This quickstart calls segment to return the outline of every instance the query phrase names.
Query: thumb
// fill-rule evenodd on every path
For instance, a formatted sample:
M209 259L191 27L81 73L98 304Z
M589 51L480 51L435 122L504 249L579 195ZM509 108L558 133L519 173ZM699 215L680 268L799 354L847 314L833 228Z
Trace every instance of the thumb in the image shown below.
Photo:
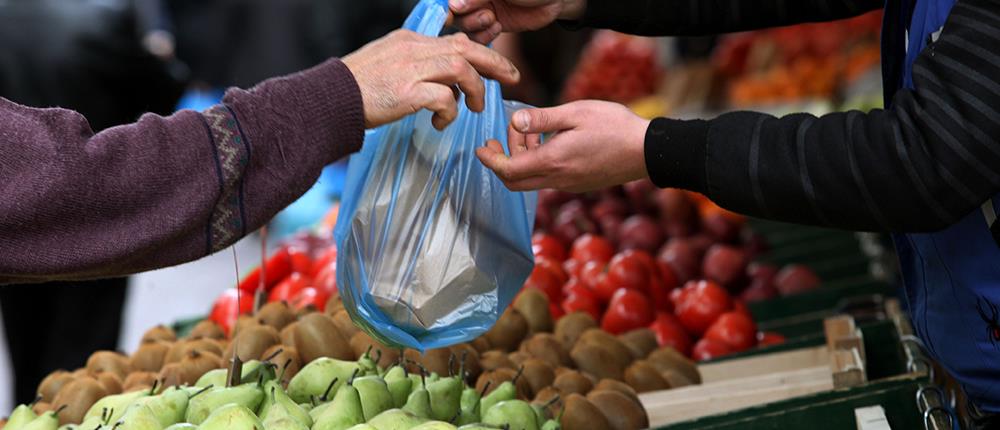
M542 133L557 132L569 129L576 128L579 120L572 105L563 105L551 108L526 109L515 112L512 118L512 124L517 131L523 133Z
M490 2L490 0L449 0L449 8L456 14L461 15L472 12L487 6Z

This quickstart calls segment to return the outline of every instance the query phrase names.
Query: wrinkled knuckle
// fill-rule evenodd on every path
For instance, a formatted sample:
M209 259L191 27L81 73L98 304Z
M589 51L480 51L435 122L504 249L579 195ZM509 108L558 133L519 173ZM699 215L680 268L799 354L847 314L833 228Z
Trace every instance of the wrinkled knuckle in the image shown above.
M459 56L455 56L449 61L448 66L449 70L456 76L461 76L467 74L470 68L468 62L463 58Z

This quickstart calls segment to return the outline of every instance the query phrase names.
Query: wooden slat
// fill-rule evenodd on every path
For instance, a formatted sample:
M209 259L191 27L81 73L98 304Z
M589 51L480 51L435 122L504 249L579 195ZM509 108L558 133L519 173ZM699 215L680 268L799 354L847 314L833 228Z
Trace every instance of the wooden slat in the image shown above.
M830 369L835 387L840 388L862 385L866 382L866 377L864 363L861 359L857 349L831 351Z
M824 319L824 332L827 342L827 347L832 350L837 348L835 344L837 340L843 337L847 337L853 335L856 331L856 325L853 317L849 315L839 315Z
M707 383L763 375L772 373L824 366L829 364L829 354L827 348L823 345L814 347L794 350L711 363L698 366L703 383Z

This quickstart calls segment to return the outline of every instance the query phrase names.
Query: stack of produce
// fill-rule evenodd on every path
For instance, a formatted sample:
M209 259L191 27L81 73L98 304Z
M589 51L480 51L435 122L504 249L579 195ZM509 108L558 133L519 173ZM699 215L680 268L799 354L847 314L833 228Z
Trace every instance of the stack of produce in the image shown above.
M628 35L607 30L602 30L597 32L582 53L578 64L567 80L562 98L564 102L585 99L595 99L626 103L651 94L655 91L664 74L663 69L659 66L656 39Z

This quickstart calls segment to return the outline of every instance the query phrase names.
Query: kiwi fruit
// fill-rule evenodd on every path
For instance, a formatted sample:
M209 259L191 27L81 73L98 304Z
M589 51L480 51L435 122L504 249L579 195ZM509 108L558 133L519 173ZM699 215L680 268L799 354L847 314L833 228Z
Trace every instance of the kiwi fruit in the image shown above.
M567 366L572 363L565 347L553 334L547 333L537 333L521 344L520 351L524 352L532 356L546 361L554 367Z
M591 380L576 370L567 370L558 374L551 385L561 393L566 394L575 393L584 395L593 389L593 384Z
M75 369L71 374L71 375L74 379L77 378L86 376L90 376L90 373L86 367L80 367L82 368Z
M125 380L122 385L123 392L128 392L140 389L146 389L151 388L154 383L157 379L157 374L153 372L141 371L132 371Z
M132 371L146 371L155 372L161 369L163 365L168 351L170 350L171 344L161 341L154 341L141 344L138 349L134 352L130 358L130 364Z
M563 430L615 430L608 421L600 409L585 397L579 394L572 393L564 398L564 410L560 418L560 425Z
M122 384L122 380L118 378L115 374L108 372L100 372L95 377L104 389L105 392L109 395L117 394L121 393L123 389Z
M196 350L200 352L209 352L219 356L221 356L227 347L223 347L221 341L214 339L204 338L202 339L190 340L186 342L186 346L184 352L185 355L191 351ZM275 330L275 336L277 333Z
M518 310L528 323L529 333L551 332L553 329L553 319L549 307L549 300L545 293L538 289L534 288L524 288L518 295L512 305L514 309Z
M504 368L485 372L478 378L475 387L478 392L482 393L484 389L486 394L490 393L498 387L504 382L510 381L514 383L516 390L518 399L530 399L531 389L528 383L522 377L518 377L518 372L512 369ZM485 385L489 383L488 387Z
M514 369L516 366L509 358L506 352L498 350L492 350L484 353L480 356L480 366L483 371L490 371L502 368L507 368Z
M647 358L647 362L661 372L666 372L672 370L677 371L694 384L701 384L701 378L695 363L671 347L664 346L651 353Z
M476 380L482 372L480 364L480 354L470 343L463 343L454 345L450 347L451 351L455 356L458 364L465 369L467 382Z
M235 338L241 331L250 327L259 326L260 322L255 318L249 315L243 314L238 317L236 322L233 327L231 335L232 338Z
M108 394L98 380L92 377L80 377L71 382L63 387L56 396L51 406L56 409L65 407L58 415L60 425L72 423L80 423L86 412L94 403Z
M576 346L571 350L570 355L577 368L583 372L589 373L600 379L604 378L619 379L623 379L624 367L611 349L604 345L594 343L578 342Z
M294 322L289 324L280 331L279 335L281 342L281 344L290 347L295 347L294 334L294 330L298 323Z
M228 363L235 355L244 361L259 359L263 358L263 352L272 346L279 343L279 338L277 330L270 326L262 325L247 326L233 338L223 354L222 358Z
M495 325L484 335L489 341L494 348L510 352L515 350L520 344L528 332L528 325L526 320L517 309L508 308L501 316Z
M545 361L535 358L529 358L522 363L523 369L522 374L522 378L526 380L531 390L531 397L533 398L545 388L551 386L555 378L554 370L552 366Z
M51 403L60 389L66 384L73 380L73 377L71 373L65 370L59 369L47 375L41 382L38 387L37 392L41 397L41 401L47 402Z
M185 375L195 378L192 384L199 378L206 373L211 370L222 368L223 364L221 358L216 354L206 351L200 351L196 349L191 349L179 363Z
M515 367L520 367L523 363L523 362L532 357L528 354L518 351L516 351L508 354L508 358L513 364L514 362Z
M616 391L624 395L637 404L641 406L641 402L635 390L630 386L620 381L609 379L601 379L594 387L592 391L596 391L607 390Z
M458 372L458 360L449 348L438 348L428 350L422 355L419 361L428 372L435 373L443 377L450 376L454 373Z
M652 352L658 348L658 344L655 333L649 328L638 328L617 336L621 343L625 345L632 354L632 358L637 360L645 358Z
M606 348L613 353L617 362L623 369L629 365L633 360L632 354L628 348L616 337L600 329L587 329L579 338L577 343L592 344L600 345Z
M535 396L531 403L535 405L539 405L545 407L544 411L547 417L556 417L562 409L563 407L562 397L558 390L552 387L546 387L537 394Z
M52 404L44 401L40 401L32 405L32 410L36 415L40 415L53 409Z
M201 321L194 326L188 337L190 339L200 339L204 338L221 340L226 338L225 333L221 327L213 321L207 319Z
M174 386L180 386L194 384L197 380L197 378L193 378L179 362L164 365L156 377L160 384L163 388Z
M388 368L398 361L399 357L399 349L391 348L375 340L365 332L357 331L350 339L349 343L354 355L360 357L371 348L370 352L372 359L378 358L378 365L383 368Z
M649 420L646 412L641 404L637 404L625 395L617 391L607 390L595 390L587 395L587 399L598 409L599 409L614 430L639 430L649 428Z
M263 353L263 357L270 357L270 362L277 366L277 373L282 376L281 383L286 384L300 370L303 365L298 353L295 348L282 345L273 345Z
M636 391L642 393L672 388L671 384L661 374L661 372L644 360L639 360L631 364L625 371L624 376L624 381Z
M483 336L480 336L471 342L472 347L478 351L478 352L483 353L492 349L492 345L490 344L488 339Z
M319 310L315 305L310 303L303 307L298 308L296 311L296 319L300 319L304 316L318 312Z
M411 349L405 349L403 352L403 360L405 369L407 373L421 374L423 371L421 366L423 357L418 351Z
M131 367L129 363L129 358L123 354L113 351L97 351L90 356L87 361L86 366L87 371L93 375L102 372L109 372L113 373L121 379L124 379L131 371Z
M177 336L173 329L161 324L147 330L142 337L140 343L144 343L162 341L167 341L172 342L177 340Z
M346 338L350 338L354 336L354 334L360 331L354 323L349 314L345 309L341 309L331 316L334 323L342 335Z
M665 372L660 372L660 376L670 384L670 388L676 388L685 387L689 385L694 385L694 383L680 372L673 370L669 370Z
M294 330L295 347L304 362L308 363L320 357L327 357L344 360L356 360L355 356L348 341L341 335L332 321L325 315L317 313L311 313L300 318Z
M344 306L339 294L340 293L334 292L327 301L325 305L325 313L332 316L344 308Z
M268 303L261 307L256 314L257 321L262 325L268 325L279 331L289 324L295 321L296 317L294 312L285 301L278 301Z
M555 325L554 333L557 339L567 348L571 348L576 342L582 333L589 329L598 327L597 323L589 313L578 311L567 314L559 319Z

